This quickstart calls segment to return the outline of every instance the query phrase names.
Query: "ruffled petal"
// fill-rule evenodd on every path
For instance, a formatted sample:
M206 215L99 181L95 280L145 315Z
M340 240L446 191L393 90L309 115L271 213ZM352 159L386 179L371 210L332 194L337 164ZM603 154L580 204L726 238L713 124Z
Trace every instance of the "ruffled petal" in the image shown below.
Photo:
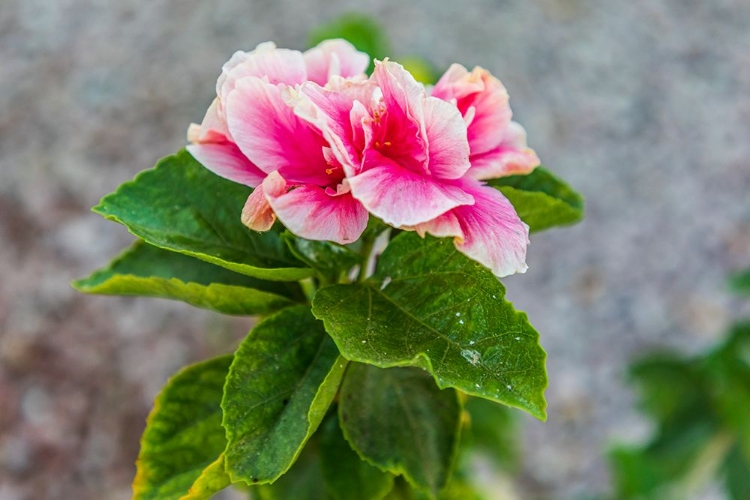
M277 48L272 42L260 43L252 52L237 51L222 68L222 73L217 81L217 94L224 104L229 94L236 86L237 81L246 77L266 78L270 83L292 85L299 84L307 80L307 74L305 62L302 53L296 50L282 49Z
M252 187L259 186L267 175L246 158L235 144L230 142L188 145L186 149L196 160L209 170L218 175L232 181Z
M322 86L326 84L332 76L341 76L345 78L363 76L369 64L370 58L366 53L360 52L348 41L341 39L324 40L317 46L306 51L303 55L307 70L307 79Z
M474 203L473 197L460 187L412 172L382 158L385 163L348 179L354 197L363 203L366 209L389 224L398 227L413 226L433 219L457 206Z
M429 97L424 102L424 113L425 131L429 147L428 166L429 171L432 176L439 179L456 179L462 177L471 166L469 159L469 144L466 137L466 126L458 110L451 104L436 98Z
M525 262L528 241L529 228L518 216L512 204L496 189L476 183L470 184L464 182L464 189L474 197L475 201L473 205L460 206L429 222L415 228L420 234L429 233L439 237L453 236L455 244L458 250L487 267L499 278L516 273L524 273L528 267Z
M368 212L345 189L343 194L312 185L303 185L287 190L284 180L277 171L268 176L263 186L270 186L265 192L266 198L279 220L293 233L306 239L332 241L341 244L347 244L356 241L365 229L368 221Z
M267 200L264 188L269 188L272 190L278 186L260 184L249 196L243 208L241 216L241 220L244 225L250 229L257 231L267 231L272 227L276 219L276 217L270 205Z
M522 126L515 122L511 122L500 145L491 151L477 155L472 155L470 159L472 167L467 173L468 177L482 180L502 177L510 175L517 175L528 174L541 164L535 151L527 147L526 133Z
M267 173L278 170L284 178L293 183L307 183L325 185L330 184L330 176L325 172L328 167L322 150L327 144L321 134L295 114L292 108L287 105L282 95L282 87L268 83L258 78L248 77L237 82L237 86L229 96L226 107L229 130L240 149L258 168Z

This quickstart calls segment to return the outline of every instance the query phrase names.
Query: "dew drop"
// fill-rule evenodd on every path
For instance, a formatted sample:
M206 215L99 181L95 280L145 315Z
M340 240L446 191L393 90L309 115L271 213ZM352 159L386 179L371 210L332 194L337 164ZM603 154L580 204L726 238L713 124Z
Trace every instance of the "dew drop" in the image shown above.
M506 386L508 390L511 390L512 388L512 386L510 385L508 385Z
M360 341L364 344L366 344L367 341L365 340Z
M461 351L461 355L470 363L474 365L480 362L481 356L479 352L472 350L466 349Z
M387 276L383 281L380 288L381 292L383 290L391 283L392 279L390 276Z
M462 316L461 315L461 314L460 312L456 312L455 316L458 317Z
M460 325L461 324L464 324L464 321L463 320L459 320Z
M469 342L469 345L473 345L475 344L475 340L474 342L473 340Z
M520 340L520 337L515 337L515 340L518 341Z

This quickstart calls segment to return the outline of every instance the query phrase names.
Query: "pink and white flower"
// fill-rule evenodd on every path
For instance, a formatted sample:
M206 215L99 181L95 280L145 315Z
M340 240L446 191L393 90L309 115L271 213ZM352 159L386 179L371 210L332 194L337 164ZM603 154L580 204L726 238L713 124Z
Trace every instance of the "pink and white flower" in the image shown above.
M365 78L363 73L369 62L368 57L343 40L332 40L325 42L305 53L277 48L271 43L261 44L251 53L237 52L225 66L217 83L217 96L201 126L191 126L188 137L194 143L187 148L195 158L218 175L256 188L249 198L242 213L243 222L254 230L268 230L277 216L290 231L305 238L350 243L357 239L367 225L367 212L351 195L341 166L337 163L320 131L295 115L288 101L295 85L308 81L308 75L324 83L323 78L340 77Z
M512 114L507 91L501 82L482 67L475 67L470 73L463 65L453 64L440 79L432 90L431 95L452 103L458 108L467 124L467 135L471 151L469 176L476 179L490 179L509 175L530 173L540 162L535 152L527 146L526 132L521 125L511 120Z

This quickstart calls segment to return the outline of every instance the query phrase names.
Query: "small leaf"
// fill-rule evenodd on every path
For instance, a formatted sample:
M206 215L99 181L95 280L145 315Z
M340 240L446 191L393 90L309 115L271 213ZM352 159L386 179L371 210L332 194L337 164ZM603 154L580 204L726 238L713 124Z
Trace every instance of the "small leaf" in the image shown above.
M370 55L371 61L368 71L372 71L374 65L373 60L385 58L391 56L389 44L382 28L375 20L365 15L357 14L346 14L325 25L319 27L310 33L310 45L316 45L325 40L339 38L347 40L359 50Z
M461 407L455 390L439 390L426 372L413 368L380 369L370 365L352 364L348 369L341 388L339 415L345 437L362 458L383 470L396 474L403 474L413 484L428 491L434 499L447 482L456 457L460 426Z
M319 425L336 393L346 364L320 322L315 319L307 306L295 306L281 311L257 324L238 349L227 378L222 405L228 443L225 453L227 470L233 480L241 480L251 484L273 482L291 467L308 439Z
M469 422L462 432L462 437L465 442L464 448L471 450L481 450L488 454L500 465L508 469L514 469L519 459L519 448L518 439L519 431L516 419L516 414L506 407L497 403L481 398L470 397L463 405L470 416Z
M393 488L393 476L363 461L350 446L343 436L337 415L333 414L323 423L320 433L320 450L322 471L327 490L334 500L380 500Z
M725 473L725 482L727 493L729 493L731 500L747 500L750 496L750 460L737 445L730 452L724 465Z
M733 276L730 280L730 288L737 293L745 295L750 295L750 270L746 270Z
M73 286L81 292L93 294L150 296L181 300L195 306L213 310L227 314L243 315L266 314L291 305L296 301L302 301L304 296L298 284L265 281L242 275L191 257L162 249L137 241L134 245L119 256L106 267L95 272L87 278L73 282Z
M556 226L561 226L573 224L581 220L584 214L584 201L582 196L571 188L563 181L543 167L537 167L532 173L525 175L516 175L490 180L489 184L499 189L512 203L521 219L529 225L532 232L541 231Z
M252 189L219 177L205 168L183 149L175 155L164 158L152 169L142 172L131 181L124 183L114 192L104 197L93 210L106 218L124 224L130 232L152 245L194 257L257 278L278 281L296 281L311 276L313 272L293 256L281 239L277 229L258 234L242 226L239 213Z
M349 359L385 368L396 366L418 366L432 373L440 387L455 387L466 393L523 409L540 419L546 419L543 391L548 384L544 365L546 354L539 344L539 335L529 323L525 313L517 312L505 298L505 288L490 271L459 253L448 239L420 238L414 233L402 233L393 240L380 258L376 273L363 283L331 286L319 290L313 300L313 313L322 320L344 356Z
M362 263L362 256L348 248L332 242L307 240L296 236L286 231L282 237L294 255L304 263L318 272L331 283L337 283L340 277L353 267Z
M137 463L137 473L133 484L134 500L145 500L192 499L205 498L229 485L229 478L223 471L221 454L226 446L224 431L221 425L221 411L220 404L223 385L233 356L224 356L185 368L169 380L157 398L141 440L141 448Z

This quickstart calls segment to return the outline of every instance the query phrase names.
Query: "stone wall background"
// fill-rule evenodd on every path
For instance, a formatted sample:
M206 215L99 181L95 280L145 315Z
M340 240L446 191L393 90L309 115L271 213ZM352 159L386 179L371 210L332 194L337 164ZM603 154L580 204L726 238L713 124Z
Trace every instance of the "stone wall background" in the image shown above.
M180 365L231 349L251 325L249 320L223 318L169 301L79 296L67 284L103 264L131 240L125 230L87 211L104 194L183 145L186 125L203 117L221 64L238 48L249 50L261 41L274 40L281 46L305 49L308 30L347 11L360 10L380 19L392 39L395 55L414 54L445 68L454 61L487 67L507 84L516 118L527 127L531 143L545 163L586 195L588 215L583 225L534 236L529 255L530 272L506 281L517 307L528 311L548 352L550 421L524 420L525 459L519 489L522 499L544 494L562 500L609 489L603 450L614 441L645 437L649 425L632 409L633 395L621 379L628 360L651 348L668 346L692 353L716 341L724 325L748 308L725 292L724 277L731 270L750 265L750 13L747 0L606 0L465 0L372 0L368 2L337 0L150 0L1 0L0 5L0 500L75 499L127 499L144 418L159 387Z

